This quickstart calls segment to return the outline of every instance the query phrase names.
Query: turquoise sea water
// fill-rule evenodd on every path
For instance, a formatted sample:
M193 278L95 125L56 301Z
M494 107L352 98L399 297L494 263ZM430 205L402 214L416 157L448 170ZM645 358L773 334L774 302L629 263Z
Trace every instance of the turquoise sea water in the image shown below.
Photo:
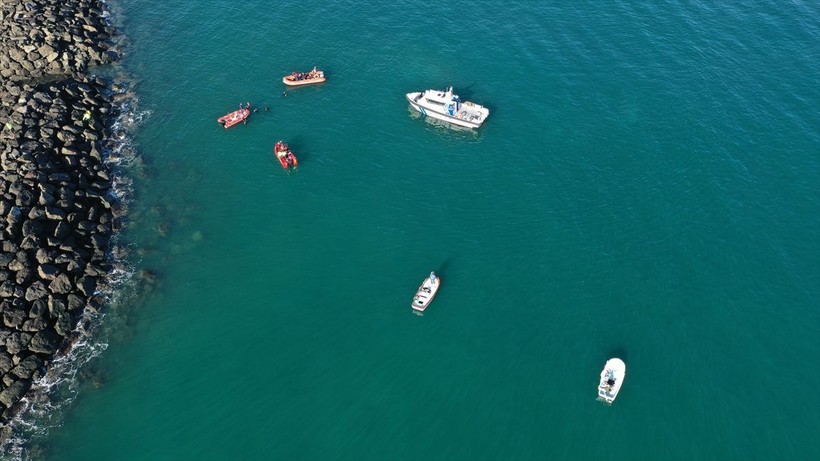
M816 2L735 2L723 5L668 0L653 4L582 2L417 1L177 2L118 0L111 7L126 38L123 66L135 80L142 122L133 137L140 156L132 165L131 221L123 237L130 245L133 270L157 274L153 283L137 282L107 314L101 338L109 347L79 372L79 392L46 435L33 437L39 457L64 460L384 459L543 460L819 459L820 441L820 188L820 15ZM448 86L491 109L490 119L477 133L450 130L416 117L407 109L404 93ZM609 408L594 401L600 367L613 355L625 359L628 373L619 399ZM408 305L417 286L431 269L441 274L443 289L423 317L413 315ZM283 93L281 76L316 65L326 70L328 83ZM214 120L245 101L271 110L253 114L248 124L225 131ZM271 153L277 139L287 140L300 159L299 171L285 174Z

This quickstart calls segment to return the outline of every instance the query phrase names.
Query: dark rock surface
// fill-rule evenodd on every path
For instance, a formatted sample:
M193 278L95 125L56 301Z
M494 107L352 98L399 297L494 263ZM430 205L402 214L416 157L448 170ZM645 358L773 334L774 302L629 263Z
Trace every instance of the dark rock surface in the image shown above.
M72 332L85 308L95 303L91 301L111 267L107 254L113 223L110 173L103 160L104 144L110 137L108 126L113 112L109 83L90 74L89 69L109 62L115 57L109 46L113 30L104 22L102 2L95 0L1 0L0 5L0 421L0 430L14 414L16 405L37 380L44 375L55 355L70 344Z

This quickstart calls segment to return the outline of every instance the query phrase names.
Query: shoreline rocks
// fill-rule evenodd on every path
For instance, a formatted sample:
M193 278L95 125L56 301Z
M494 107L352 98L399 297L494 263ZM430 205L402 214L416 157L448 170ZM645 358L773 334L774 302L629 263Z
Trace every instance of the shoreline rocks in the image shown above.
M102 2L95 0L38 0L34 1L4 0L0 6L0 48L0 76L3 80L18 81L27 81L48 75L61 76L83 74L89 67L112 62L116 55L108 45L115 31L105 23Z
M88 69L109 63L116 57L110 44L114 31L105 21L102 2L95 0L4 0L0 5L0 428L6 428L32 384L44 376L56 355L71 345L73 332L85 309L95 309L100 303L98 290L112 269L108 251L115 224L111 174L104 160L104 142L110 138L110 126L113 110L110 83L89 74ZM0 446L4 433L0 430Z

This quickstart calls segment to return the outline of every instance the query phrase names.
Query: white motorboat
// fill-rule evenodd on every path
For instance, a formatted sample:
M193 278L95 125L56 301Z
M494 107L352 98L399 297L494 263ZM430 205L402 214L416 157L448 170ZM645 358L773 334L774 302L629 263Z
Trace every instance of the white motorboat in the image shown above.
M461 101L458 95L454 94L452 86L443 91L431 89L423 92L411 92L406 95L407 100L414 109L427 116L461 126L469 128L479 128L489 115L489 109L478 104L468 101Z
M598 388L598 395L597 400L610 404L614 401L618 394L624 381L626 369L625 363L620 358L612 358L607 361L603 370L600 376L600 382Z
M423 312L432 301L436 294L441 284L441 279L432 271L429 276L422 282L415 295L411 304L412 309L418 312Z

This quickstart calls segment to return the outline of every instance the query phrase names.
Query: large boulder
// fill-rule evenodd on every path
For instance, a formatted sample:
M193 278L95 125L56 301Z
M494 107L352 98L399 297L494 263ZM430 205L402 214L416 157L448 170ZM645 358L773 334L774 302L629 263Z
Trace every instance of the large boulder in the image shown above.
M22 398L31 386L31 381L26 379L24 379L15 381L0 393L0 404L4 405L7 409L12 406Z
M92 276L82 276L77 282L77 288L86 296L88 297L93 296L97 285L97 278Z
M6 374L13 366L13 362L12 358L8 353L4 351L0 351L0 375Z
M73 312L80 311L86 306L87 302L85 299L72 293L66 297L68 305L68 311Z
M54 280L60 273L58 268L50 264L41 264L38 268L38 273L41 278L45 280Z
M67 294L73 292L73 286L70 278L66 274L62 273L54 278L49 284L48 288L51 293L60 294Z
M22 351L27 349L31 338L31 336L29 333L19 332L15 331L9 335L5 342L6 349L9 354L15 355Z
M24 309L9 307L4 309L3 316L3 324L7 327L15 329L19 329L22 324L28 317Z
M43 365L43 360L35 355L30 355L24 359L16 366L10 370L10 373L19 378L26 379L30 379L33 375L35 371Z
M32 301L46 297L49 293L42 281L36 281L27 288L25 293L25 297L27 301Z
M44 329L34 334L29 344L28 349L33 352L47 354L52 354L56 352L62 340L62 338L52 331L48 329Z

